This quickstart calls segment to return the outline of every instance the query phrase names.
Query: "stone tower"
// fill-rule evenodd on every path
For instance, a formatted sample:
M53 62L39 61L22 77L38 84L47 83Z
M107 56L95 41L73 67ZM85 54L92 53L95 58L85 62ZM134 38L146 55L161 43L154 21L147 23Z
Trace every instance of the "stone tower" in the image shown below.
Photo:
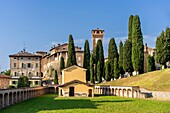
M92 38L93 50L94 50L95 46L96 48L97 42L99 39L103 42L104 30L102 30L98 28L93 30L92 31Z

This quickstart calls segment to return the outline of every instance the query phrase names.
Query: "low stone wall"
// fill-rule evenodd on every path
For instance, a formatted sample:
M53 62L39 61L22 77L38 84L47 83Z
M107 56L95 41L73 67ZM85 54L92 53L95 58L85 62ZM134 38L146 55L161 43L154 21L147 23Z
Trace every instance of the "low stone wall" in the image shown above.
M170 92L164 92L156 91L152 91L152 96L155 98L169 98L170 100Z
M0 109L4 108L11 105L24 101L29 99L32 98L43 95L48 93L49 91L48 87L38 87L34 88L28 88L12 89L0 90Z
M137 98L145 98L145 94L142 94L141 95L139 86L95 86L94 89L94 94L107 95L113 95L122 97Z

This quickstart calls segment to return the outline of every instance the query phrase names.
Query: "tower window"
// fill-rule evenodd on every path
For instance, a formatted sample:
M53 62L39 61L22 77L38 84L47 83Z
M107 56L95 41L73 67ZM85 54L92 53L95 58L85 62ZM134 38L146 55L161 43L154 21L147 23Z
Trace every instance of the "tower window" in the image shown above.
M97 34L99 34L99 31L97 31Z

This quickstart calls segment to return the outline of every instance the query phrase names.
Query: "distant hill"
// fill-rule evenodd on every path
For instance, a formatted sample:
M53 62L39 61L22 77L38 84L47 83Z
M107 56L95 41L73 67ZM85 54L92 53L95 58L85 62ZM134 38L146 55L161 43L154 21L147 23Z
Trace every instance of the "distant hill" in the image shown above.
M163 70L155 71L139 75L126 78L124 78L117 80L104 83L100 84L96 84L99 85L105 85L122 86L141 86L139 87L144 88L148 90L155 91L170 91L170 69L165 69Z

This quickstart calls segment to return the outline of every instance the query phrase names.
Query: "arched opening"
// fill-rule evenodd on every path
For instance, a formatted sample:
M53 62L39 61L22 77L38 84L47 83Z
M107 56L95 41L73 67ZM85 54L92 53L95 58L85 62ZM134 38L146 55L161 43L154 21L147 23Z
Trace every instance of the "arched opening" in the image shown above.
M13 102L14 104L17 103L17 95L15 91L13 94Z
M88 93L88 97L92 97L92 89L89 89Z
M0 108L3 108L3 94L0 94Z
M114 88L112 88L112 95L116 95L114 93Z
M21 98L21 101L23 101L23 91L21 91L21 96L20 94Z
M12 105L13 103L13 96L11 91L9 94L9 105Z
M8 94L9 93L5 93L4 96L4 107L8 106L9 101Z
M133 98L132 97L132 93L131 89L128 89L127 92L127 97Z
M17 103L20 102L20 92L18 90L17 95Z

